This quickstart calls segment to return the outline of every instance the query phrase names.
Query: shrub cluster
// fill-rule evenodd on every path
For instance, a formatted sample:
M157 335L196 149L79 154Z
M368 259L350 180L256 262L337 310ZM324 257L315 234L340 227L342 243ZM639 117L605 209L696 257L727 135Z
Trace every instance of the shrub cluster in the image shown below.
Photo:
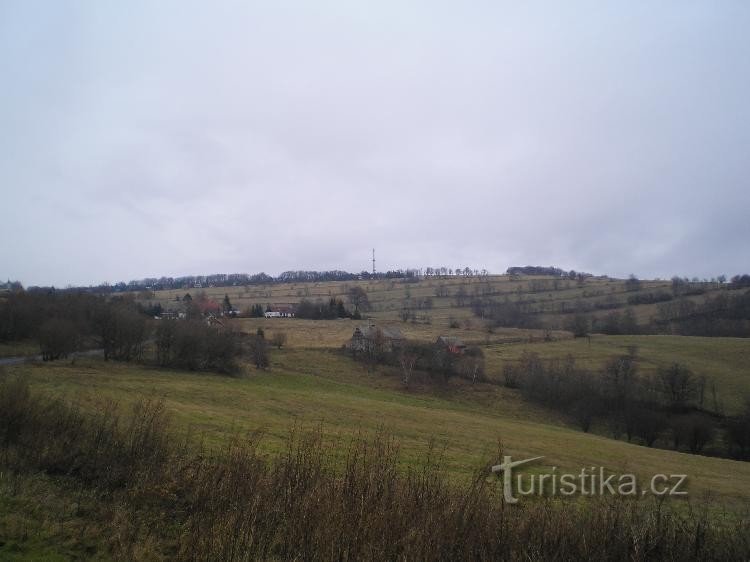
M455 376L469 380L473 382L485 380L485 362L483 350L477 346L470 346L459 353L450 351L445 345L408 340L394 343L389 341L376 331L374 335L368 339L366 348L362 350L352 349L351 354L355 359L372 364L379 364L397 367L402 369L404 377L404 382L407 386L413 370L421 371L427 374L431 379L443 382Z
M328 320L339 318L352 318L353 314L347 309L341 299L332 298L326 301L320 299L313 301L306 299L301 300L296 308L295 315L298 318L319 320L324 319Z
M232 373L238 369L237 360L242 352L239 335L231 330L210 326L201 321L192 321L160 320L157 325L155 332L156 359L159 365L194 370L211 370L223 373Z
M39 342L42 354L45 359L61 358L84 347L97 347L104 350L105 359L131 360L142 357L144 343L148 336L147 311L129 298L115 297L108 300L104 298L85 293L45 291L18 291L9 295L0 305L0 341L16 341L32 337Z
M634 351L608 361L597 374L578 367L571 356L561 360L542 361L538 354L526 351L518 362L506 363L503 370L504 382L507 387L520 389L525 398L570 415L583 431L589 431L594 423L600 423L606 427L615 439L624 437L629 441L635 440L649 447L659 445L693 453L704 453L746 460L750 460L750 402L742 415L734 416L723 416L714 385L708 385L705 377L698 377L682 364L674 363L649 376L639 373L637 356Z

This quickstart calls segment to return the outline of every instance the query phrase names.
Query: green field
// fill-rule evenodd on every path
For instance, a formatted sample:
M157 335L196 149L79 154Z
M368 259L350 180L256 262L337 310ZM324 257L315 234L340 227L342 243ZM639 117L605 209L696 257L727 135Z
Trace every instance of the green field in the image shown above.
M456 380L443 387L416 384L411 390L402 390L396 373L383 368L372 373L343 355L323 350L288 349L275 353L271 370L264 372L249 371L244 377L232 378L209 374L162 370L81 358L74 363L24 365L7 368L8 373L27 376L34 388L79 401L87 408L92 408L108 397L125 404L144 397L164 399L180 431L188 431L210 448L237 434L259 430L266 434L262 444L267 452L275 452L292 426L299 424L308 427L322 424L324 434L332 439L385 428L399 440L405 465L419 463L432 439L445 448L446 465L454 478L466 478L473 470L496 460L499 441L505 453L516 457L545 456L538 469L555 466L572 471L588 466L603 466L618 473L633 472L647 478L654 473L688 473L692 498L713 497L719 504L734 508L745 506L750 499L750 464L648 448L574 430L552 414L523 402L515 392L493 385L474 385ZM626 342L612 342L615 349Z
M562 472L578 474L582 468L601 467L616 474L635 473L642 484L655 474L687 474L689 501L670 502L680 514L705 507L719 522L724 511L732 522L742 520L750 503L750 463L647 447L608 437L609 430L601 419L586 433L580 431L571 412L552 410L525 399L520 391L503 387L503 367L531 351L547 361L573 356L578 366L598 374L608 360L636 349L639 373L648 376L677 361L708 382L707 409L728 415L739 413L750 393L750 339L689 337L670 335L609 336L600 334L574 339L572 333L561 329L498 328L474 314L468 301L473 297L530 304L549 327L565 327L572 314L559 312L564 307L590 306L589 314L596 316L611 312L595 303L615 304L622 311L630 295L621 279L593 278L582 284L567 279L491 277L424 279L416 283L397 280L281 284L241 287L222 287L140 293L132 296L140 305L179 309L185 292L221 301L226 294L242 312L253 305L293 304L303 299L345 298L354 284L366 289L371 306L362 320L307 320L296 318L222 318L225 327L251 335L262 329L269 339L279 331L288 336L282 349L272 349L270 369L259 371L244 361L237 376L164 369L153 365L151 348L142 363L109 362L90 357L0 367L0 374L28 379L32 390L80 405L85 412L98 412L111 400L121 404L124 416L141 399L162 400L173 422L174 438L190 440L210 456L238 438L261 432L260 451L269 459L287 449L289 433L296 428L320 430L340 469L352 438L385 432L398 442L401 472L420 468L434 446L441 451L449 480L459 486L483 470L491 487L499 485L487 468L505 454L517 459L541 456L541 460L523 470L538 473ZM42 473L14 474L0 471L0 559L62 560L87 558L90 553L108 552L100 537L117 518L109 504L100 505L95 490L81 488L75 479ZM410 340L433 343L440 335L451 335L484 350L486 382L472 383L456 376L446 382L416 371L408 389L403 386L398 368L357 363L342 350L356 326L367 323L399 329ZM39 347L33 340L0 345L0 358L38 354ZM657 304L630 306L639 322L649 323L657 311ZM669 290L669 281L643 281L642 291ZM401 311L420 302L415 319L402 320ZM143 552L130 553L133 559L160 559L146 548ZM459 291L467 296L462 305L456 301ZM708 296L728 288L707 288Z
M504 363L516 360L526 351L536 353L544 359L560 359L569 355L575 358L578 365L595 371L601 368L608 359L628 353L629 349L636 348L639 359L639 367L643 373L652 373L675 362L683 363L699 376L705 375L708 381L716 384L718 402L726 413L732 414L739 410L750 397L750 340L742 338L716 338L673 336L613 336L595 335L589 340L583 338L549 342L536 342L511 345L496 344L487 346L485 350L491 376L498 377Z
M544 360L574 356L578 365L597 373L608 359L637 348L639 370L646 375L678 361L715 386L716 406L728 415L738 412L750 392L750 339L667 336L603 336L576 339L564 331L488 327L488 322L474 316L469 305L456 302L456 294L532 303L541 313L562 323L567 315L559 313L559 303L608 302L623 306L630 294L623 280L595 276L582 283L566 279L497 276L428 278L413 283L400 280L300 283L194 288L133 295L139 302L179 308L178 300L188 291L194 296L202 292L219 302L227 294L236 308L244 311L254 304L289 304L305 299L343 298L355 284L366 290L371 306L363 320L309 320L282 318L242 318L224 321L239 332L254 333L261 327L268 336L280 331L288 335L284 349L273 351L271 370L262 372L246 366L242 377L231 378L210 374L159 370L145 365L106 363L92 359L10 367L6 371L28 375L34 386L52 394L69 396L91 407L107 397L126 403L144 397L163 397L179 428L200 436L208 446L226 441L231 435L260 429L265 433L264 448L274 451L293 424L321 425L330 437L385 428L399 438L407 465L423 455L431 438L444 444L449 468L458 479L493 459L499 439L508 453L518 457L544 455L546 465L572 469L599 463L619 472L637 469L646 474L683 469L691 475L694 494L711 492L728 501L741 503L749 497L750 468L744 463L652 449L578 431L564 413L556 413L523 400L519 392L501 386L503 365L516 360L526 351L538 353ZM487 384L472 385L457 378L439 386L418 374L409 390L402 388L397 371L382 366L372 372L338 352L357 325L367 322L399 328L407 338L428 342L448 333L485 350ZM401 307L429 297L431 306L419 310L418 322L400 320ZM0 356L36 352L31 343L0 347ZM670 291L670 281L642 281L641 291ZM647 321L655 314L655 304L632 306L638 318ZM706 296L729 289L706 284Z

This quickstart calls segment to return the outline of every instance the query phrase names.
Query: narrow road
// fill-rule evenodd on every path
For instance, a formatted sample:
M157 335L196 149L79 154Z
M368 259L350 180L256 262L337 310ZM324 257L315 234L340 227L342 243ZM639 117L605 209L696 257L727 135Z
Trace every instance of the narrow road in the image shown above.
M42 361L42 356L40 355L26 356L21 356L0 358L0 366L7 366L20 364L28 362ZM68 358L103 355L103 349L93 349L95 350L90 350L75 352L69 355Z

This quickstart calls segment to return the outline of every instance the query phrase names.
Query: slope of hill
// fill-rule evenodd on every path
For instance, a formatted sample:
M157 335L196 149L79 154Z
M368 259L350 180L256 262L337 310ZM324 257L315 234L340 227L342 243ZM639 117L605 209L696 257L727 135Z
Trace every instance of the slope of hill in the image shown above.
M278 449L286 432L296 423L311 426L322 422L324 433L330 437L387 429L399 440L406 463L419 463L433 438L444 448L448 467L455 478L464 479L474 470L496 460L498 439L502 444L503 452L520 458L544 456L537 469L556 467L575 471L584 467L601 466L618 473L631 472L647 477L656 473L689 475L691 497L712 496L723 505L738 507L750 502L750 464L648 448L581 432L565 427L554 415L519 401L518 397L495 388L456 382L453 388L401 390L394 374L382 369L372 374L343 356L323 351L287 350L278 354L271 371L237 379L211 375L153 369L87 359L72 365L25 365L8 368L9 373L26 375L34 387L58 395L66 395L93 409L107 397L128 404L142 397L163 398L179 426L201 436L209 446L248 431L262 430L265 434L264 445L269 452Z

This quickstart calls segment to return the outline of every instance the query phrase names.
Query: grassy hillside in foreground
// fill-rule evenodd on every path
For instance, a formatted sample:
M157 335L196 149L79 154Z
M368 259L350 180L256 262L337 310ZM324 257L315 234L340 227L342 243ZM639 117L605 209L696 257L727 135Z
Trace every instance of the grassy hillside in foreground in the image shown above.
M75 404L47 399L21 379L0 380L1 426L15 429L2 440L0 482L0 559L9 560L245 561L250 560L630 560L746 560L750 551L748 522L740 512L716 510L715 505L663 502L653 498L593 498L577 501L527 499L512 508L502 500L500 481L481 474L467 482L449 481L434 450L418 467L405 473L400 467L398 446L386 433L330 442L317 430L293 432L280 453L269 458L256 448L257 439L236 440L215 455L205 455L175 439L162 402L140 402L130 416L109 405L101 412L85 412Z
M501 440L504 452L518 458L545 456L538 468L555 466L575 472L586 466L604 466L616 472L633 472L645 477L658 473L689 474L691 498L709 495L732 507L745 507L750 501L750 463L697 456L637 446L556 426L556 420L501 393L488 398L486 392L463 388L447 393L398 390L383 373L369 373L345 358L328 352L287 350L277 354L272 370L238 378L155 369L86 359L73 365L63 363L7 367L6 372L28 376L33 388L78 399L89 409L108 397L127 404L143 397L163 398L178 427L201 434L208 446L226 439L231 435L261 429L267 434L262 446L268 451L276 450L294 422L310 425L322 423L326 436L346 436L383 427L393 433L400 443L405 464L417 463L425 454L431 437L444 446L447 466L454 478L464 478L474 469L496 459L497 442Z

